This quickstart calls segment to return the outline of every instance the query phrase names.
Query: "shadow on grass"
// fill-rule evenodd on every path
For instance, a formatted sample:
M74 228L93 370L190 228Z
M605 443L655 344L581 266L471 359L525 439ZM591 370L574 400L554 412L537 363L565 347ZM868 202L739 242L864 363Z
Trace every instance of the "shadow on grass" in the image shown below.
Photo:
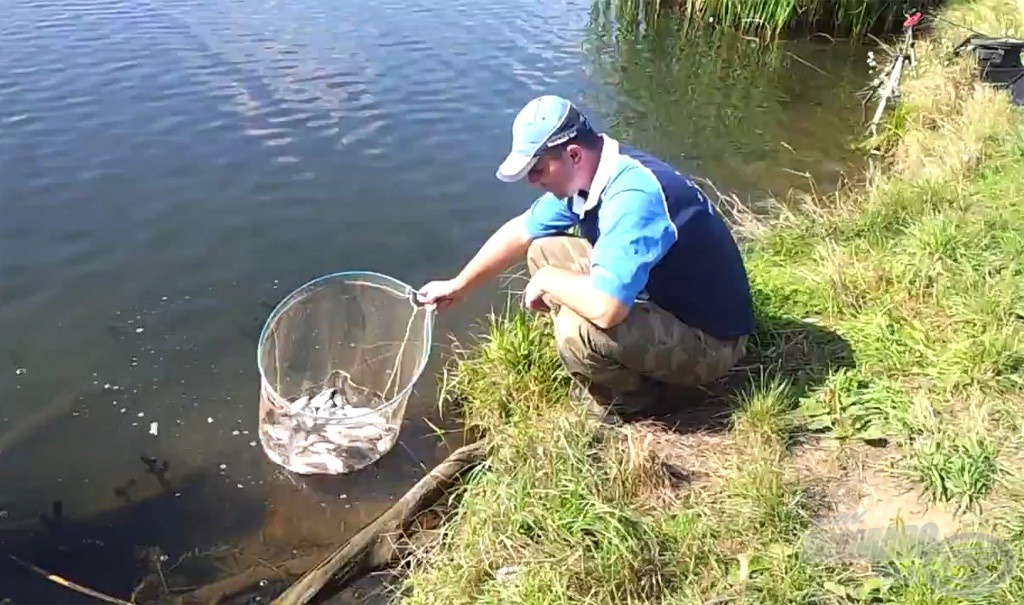
M728 375L711 384L692 388L673 387L670 394L655 408L640 416L624 417L624 420L654 420L679 433L708 432L724 432L729 429L731 420L745 395L754 393L762 385L782 382L789 386L789 401L794 405L807 393L821 387L831 374L841 369L854 367L854 355L849 343L839 335L817 324L791 318L768 315L757 317L755 333L749 338L746 354Z

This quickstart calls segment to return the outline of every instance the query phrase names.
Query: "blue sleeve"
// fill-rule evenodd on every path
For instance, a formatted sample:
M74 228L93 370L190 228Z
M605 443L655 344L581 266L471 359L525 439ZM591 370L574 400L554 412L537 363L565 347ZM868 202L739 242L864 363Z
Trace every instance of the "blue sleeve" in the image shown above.
M639 189L625 189L602 201L599 216L601 231L592 252L591 281L597 289L617 299L628 307L632 306L637 296L645 288L651 268L668 252L677 239L677 231L669 216L663 196L660 192L646 191Z
M566 232L579 222L578 216L568 208L566 202L549 193L545 193L534 202L526 215L526 227L530 237L534 239Z

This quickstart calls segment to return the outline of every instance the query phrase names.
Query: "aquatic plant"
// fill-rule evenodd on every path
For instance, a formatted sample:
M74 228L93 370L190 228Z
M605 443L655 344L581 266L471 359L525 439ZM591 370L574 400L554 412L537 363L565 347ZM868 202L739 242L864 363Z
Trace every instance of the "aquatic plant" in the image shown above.
M746 32L765 32L773 36L786 32L803 31L845 36L859 36L869 32L882 33L898 29L909 9L934 10L944 3L940 0L924 0L912 6L903 1L891 0L599 0L600 3L614 2L615 13L627 27L641 22L648 23L657 15L669 13L687 21L706 26L713 25Z

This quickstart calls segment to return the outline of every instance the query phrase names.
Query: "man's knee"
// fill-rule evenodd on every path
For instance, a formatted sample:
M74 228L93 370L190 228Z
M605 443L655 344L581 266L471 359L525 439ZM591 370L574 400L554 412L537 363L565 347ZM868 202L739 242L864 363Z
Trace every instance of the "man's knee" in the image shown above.
M546 265L543 248L550 245L546 240L549 238L539 238L531 242L527 252L527 266L531 276L536 273L539 268Z
M554 317L554 328L559 355L568 372L576 378L617 390L628 391L636 388L641 375L634 370L623 365L616 354L616 344L607 333L569 309L563 307Z
M555 317L555 331L561 357L570 372L590 377L593 381L611 386L621 383L627 387L642 376L666 383L684 386L695 386L713 382L728 373L742 355L746 342L745 337L733 343L719 341L665 314L654 307L637 305L623 323L608 331L602 330L568 309L562 309Z
M541 267L551 266L583 274L589 273L590 261L590 245L585 239L568 235L558 235L535 239L530 245L527 252L527 265L531 276Z
M651 363L653 375L664 382L684 386L694 386L705 385L719 380L730 372L745 350L746 338L728 342L719 341L693 328L683 327L693 332L685 337L680 339L675 347L662 353L657 361Z
M589 374L589 368L602 361L601 357L598 353L587 325L587 321L571 310L563 307L553 314L554 332L559 353L570 373L583 374Z

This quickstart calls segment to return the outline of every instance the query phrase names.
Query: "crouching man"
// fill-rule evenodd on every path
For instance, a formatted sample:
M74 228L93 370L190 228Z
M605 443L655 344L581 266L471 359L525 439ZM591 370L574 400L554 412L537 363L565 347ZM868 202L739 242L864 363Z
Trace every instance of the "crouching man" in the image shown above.
M523 179L545 191L528 210L502 225L454 279L427 283L421 288L420 301L443 308L457 302L478 285L508 269L525 254L531 278L524 294L524 305L534 311L551 311L560 357L571 375L588 390L594 401L616 413L640 413L657 401L668 385L697 386L725 376L743 354L754 324L750 288L741 255L727 226L698 186L671 166L593 129L585 116L568 100L555 96L541 96L524 105L513 122L511 150L496 172L505 183Z

